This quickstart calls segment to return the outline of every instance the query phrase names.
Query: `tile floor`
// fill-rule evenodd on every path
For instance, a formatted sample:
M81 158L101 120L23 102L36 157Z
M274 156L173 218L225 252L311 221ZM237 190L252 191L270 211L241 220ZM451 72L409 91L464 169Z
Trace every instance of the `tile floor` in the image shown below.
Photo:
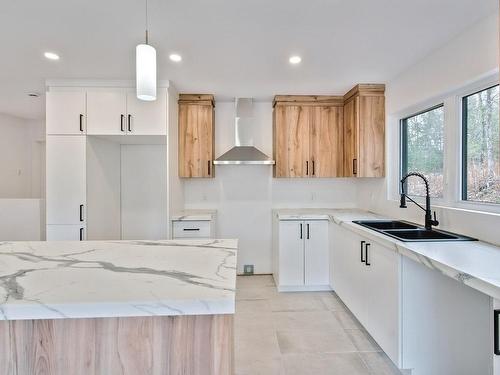
M271 275L263 276L239 276L237 281L235 328L235 375L401 375L381 349L333 292L278 293Z

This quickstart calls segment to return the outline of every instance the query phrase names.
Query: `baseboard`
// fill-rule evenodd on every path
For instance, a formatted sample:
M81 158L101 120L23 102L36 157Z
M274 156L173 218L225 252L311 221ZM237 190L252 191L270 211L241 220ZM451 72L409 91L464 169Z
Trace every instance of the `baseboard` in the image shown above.
M281 292L304 292L323 291L332 291L332 289L329 285L309 286L302 285L298 286L277 286L278 291Z

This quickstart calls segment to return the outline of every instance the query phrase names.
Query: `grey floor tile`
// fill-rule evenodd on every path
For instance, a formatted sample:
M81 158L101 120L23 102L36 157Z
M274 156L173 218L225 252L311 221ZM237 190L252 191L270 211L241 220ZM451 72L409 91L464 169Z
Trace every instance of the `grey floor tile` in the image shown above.
M256 313L238 313L235 315L234 322L235 331L242 329L248 329L260 331L273 330L275 327L272 313L268 312L260 312Z
M236 300L244 300L265 299L269 299L277 297L278 293L276 287L250 287L246 288L237 289L236 294Z
M281 354L278 343L276 333L273 331L255 331L245 330L235 334L235 358L236 362L241 361L262 360L281 359Z
M349 329L345 331L349 337L358 351L363 352L374 352L383 351L380 347L376 342L365 330L354 329Z
M368 368L371 375L401 375L401 373L384 352L364 352L359 354L360 356Z
M238 276L236 284L237 289L244 288L269 287L274 287L276 286L272 275L256 275L254 276Z
M249 358L251 359L240 360L236 359L235 372L236 375L285 375L285 372L281 358L277 359L263 359Z
M369 375L368 370L359 356L355 353L330 353L328 354L298 354L284 355L283 359L286 375Z
M327 309L333 311L346 311L347 309L338 296L337 296L333 293L328 294L330 295L321 296L319 297L320 301L324 304Z
M334 311L335 316L343 327L345 329L364 329L364 328L354 316L348 311Z
M317 296L305 294L306 293L295 294L297 293L280 293L277 297L270 300L271 310L276 312L291 311L311 311L326 310L326 308Z
M272 312L271 315L276 330L294 330L301 329L299 330L336 331L343 331L342 327L331 311L296 311L294 312Z
M285 331L277 331L277 335L279 347L282 354L299 353L332 353L353 352L357 351L345 332L341 331L319 331L297 330L287 330Z
M236 302L236 313L263 313L271 311L270 304L269 300L240 300Z

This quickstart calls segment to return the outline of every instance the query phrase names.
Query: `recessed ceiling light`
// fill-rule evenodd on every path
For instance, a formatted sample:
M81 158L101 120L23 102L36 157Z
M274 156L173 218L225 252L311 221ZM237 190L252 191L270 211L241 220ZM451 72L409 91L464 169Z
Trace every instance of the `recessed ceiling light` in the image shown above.
M171 61L176 62L180 62L182 59L182 57L178 54L170 54L170 56L169 57Z
M44 54L45 58L52 60L58 60L60 59L59 55L55 54L57 53L49 52L45 52Z
M294 64L299 64L302 60L300 56L291 56L289 59L289 61L290 63L296 65Z

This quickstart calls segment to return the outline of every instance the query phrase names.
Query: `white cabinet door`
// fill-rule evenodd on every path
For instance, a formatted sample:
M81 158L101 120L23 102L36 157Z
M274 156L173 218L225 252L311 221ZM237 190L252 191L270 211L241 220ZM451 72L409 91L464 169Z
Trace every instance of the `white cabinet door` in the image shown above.
M77 224L85 222L86 188L86 136L68 136L48 135L46 141L46 204L47 224Z
M495 314L494 317L497 321L496 327L494 323L494 329L496 328L497 329L496 336L494 331L494 338L498 339L497 340L497 344L496 342L497 349L500 349L500 316L495 317ZM500 354L494 354L494 360L493 358L494 364L493 363L494 368L494 375L500 375ZM500 310L500 300L494 299L493 302L493 306L494 310Z
M167 123L167 94L166 89L158 89L156 101L144 101L137 99L135 92L127 92L127 132L131 135L166 135Z
M85 133L86 96L85 92L47 92L46 97L46 132L47 134L76 135Z
M328 240L329 234L329 222L326 220L316 221L305 221L305 265L305 285L310 285L325 286L329 285L329 244Z
M126 110L127 98L125 90L114 90L110 91L91 91L87 92L87 135L125 135L127 130L127 121Z
M305 226L303 221L280 221L279 226L279 282L280 286L293 286L304 285L304 234Z
M86 239L86 230L85 226L75 225L47 225L46 230L46 237L47 241L82 241Z
M365 288L364 299L369 307L367 312L360 317L360 321L385 352L395 363L399 363L399 311L400 259L400 255L395 252L367 239L366 248L366 265L364 270L365 276Z

